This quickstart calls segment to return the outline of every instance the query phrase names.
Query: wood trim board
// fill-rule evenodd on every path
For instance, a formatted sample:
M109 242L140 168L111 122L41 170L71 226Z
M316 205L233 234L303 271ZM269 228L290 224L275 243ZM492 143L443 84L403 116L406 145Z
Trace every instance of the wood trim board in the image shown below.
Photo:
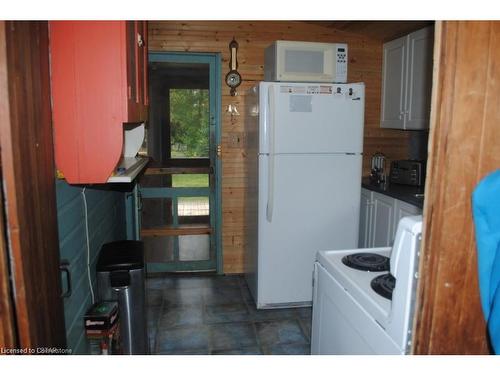
M424 206L424 229L419 273L422 277L419 282L413 353L418 354L490 354L486 327L480 304L477 270L477 260L471 204L471 193L481 178L500 167L500 74L500 22L444 21L436 23L435 65L431 117L429 156L427 168L426 195Z
M9 22L0 22L0 46L2 50L0 57L0 69L2 88L2 95L7 95L7 100L3 101L0 116L0 141L3 185L5 196L6 228L9 240L9 262L11 266L15 318L18 340L17 345L21 348L54 347L65 348L66 340L59 268L59 253L55 195L54 156L50 99L48 29L47 22Z

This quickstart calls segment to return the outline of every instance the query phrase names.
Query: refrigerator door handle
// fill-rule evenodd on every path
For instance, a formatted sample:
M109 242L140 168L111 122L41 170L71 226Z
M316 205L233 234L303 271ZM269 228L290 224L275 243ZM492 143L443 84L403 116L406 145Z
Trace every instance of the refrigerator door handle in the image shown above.
M275 100L274 87L269 85L268 99L269 131L269 146L268 169L268 181L267 200L266 217L268 222L272 222L273 211L274 201L274 162L275 154L274 156L275 148Z
M267 202L266 217L268 222L272 222L274 201L274 154L270 154L268 158L268 197Z
M269 86L268 99L268 115L269 121L268 125L269 143L269 154L274 154L275 150L275 92L273 86Z

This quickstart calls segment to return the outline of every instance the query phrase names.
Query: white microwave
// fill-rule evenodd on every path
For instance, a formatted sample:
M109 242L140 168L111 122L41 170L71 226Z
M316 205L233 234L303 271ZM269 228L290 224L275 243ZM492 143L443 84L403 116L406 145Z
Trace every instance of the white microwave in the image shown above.
M288 41L276 41L265 49L265 58L264 71L265 81L292 82L312 82L347 83L347 72L348 50L347 44L339 43L323 43Z

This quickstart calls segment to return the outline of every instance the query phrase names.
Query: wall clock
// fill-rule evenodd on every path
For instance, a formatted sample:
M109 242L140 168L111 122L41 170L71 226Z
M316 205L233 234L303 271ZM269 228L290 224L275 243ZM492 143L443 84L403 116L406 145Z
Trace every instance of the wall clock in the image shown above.
M233 38L229 45L230 53L230 60L229 64L230 70L227 74L225 78L226 84L231 88L230 93L231 97L236 95L236 89L241 83L241 76L237 70L238 66L237 57L237 51L239 46L235 39Z

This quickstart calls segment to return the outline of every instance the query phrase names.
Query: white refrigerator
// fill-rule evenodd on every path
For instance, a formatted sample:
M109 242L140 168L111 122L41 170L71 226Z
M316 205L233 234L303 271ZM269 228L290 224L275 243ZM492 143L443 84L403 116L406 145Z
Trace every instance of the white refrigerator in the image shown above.
M274 308L312 305L313 269L316 252L322 250L357 248L359 220L365 92L363 83L336 84L262 82L247 92L245 126L248 139L247 171L248 175L246 218L245 278L258 308Z

